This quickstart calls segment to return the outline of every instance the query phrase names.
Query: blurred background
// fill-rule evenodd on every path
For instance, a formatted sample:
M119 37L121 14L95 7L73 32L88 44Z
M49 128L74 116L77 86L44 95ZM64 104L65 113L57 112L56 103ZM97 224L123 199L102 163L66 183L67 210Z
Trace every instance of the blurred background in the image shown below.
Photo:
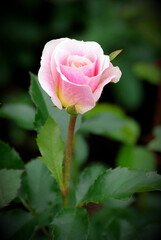
M125 50L113 61L113 65L118 65L122 72L122 78L118 84L111 84L105 87L100 102L107 102L118 106L125 111L126 114L136 120L140 126L141 131L138 140L138 144L143 145L147 144L153 137L152 131L154 127L161 124L161 72L160 68L161 64L161 39L160 22L159 3L154 1L146 0L114 0L22 0L8 1L6 0L1 7L1 24L0 65L0 101L1 105L0 116L0 127L1 125L0 137L3 141L7 142L18 151L25 162L37 156L38 152L35 140L36 134L30 126L22 128L16 123L16 111L10 115L10 104L24 104L30 107L29 113L34 112L34 106L28 93L30 82L29 71L37 74L40 64L40 59L43 47L48 40L64 37L74 38L78 40L91 41L96 41L101 45L104 50L105 54L109 54L113 51L119 49ZM118 141L109 140L103 136L91 135L86 138L90 146L89 153L89 161L97 160L106 153L107 149L103 150L101 146L103 145L108 147L111 161L107 163L112 165L113 160L116 156L119 145ZM29 118L27 110L23 113ZM156 152L158 160L160 157L159 153ZM99 138L100 146L98 143Z

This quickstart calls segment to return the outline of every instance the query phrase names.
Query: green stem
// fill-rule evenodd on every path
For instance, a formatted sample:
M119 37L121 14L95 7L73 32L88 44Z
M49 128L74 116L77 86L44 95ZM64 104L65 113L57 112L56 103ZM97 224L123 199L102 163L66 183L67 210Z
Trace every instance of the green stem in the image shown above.
M26 209L30 212L34 214L32 215L36 215L36 213L34 211L28 204L25 200L26 199L23 199L20 195L19 197L21 201L21 202Z
M68 195L64 194L65 195L62 195L63 206L64 208L68 208Z
M68 132L67 142L66 147L65 158L63 174L64 187L63 198L63 207L66 208L68 207L68 197L69 189L70 173L71 163L72 147L73 143L74 131L76 120L76 116L72 116L71 114L70 118Z
M52 238L52 237L45 227L42 223L39 223L39 225L45 235L50 239Z
M19 197L21 201L21 202L26 209L34 215L32 216L36 216L37 214L29 205L25 200L25 199L20 196ZM40 223L38 223L44 234L50 239L51 239L51 235L50 234L42 223L38 222Z
M72 158L72 177L74 185L76 186L76 185L78 181L78 166L76 157L75 154Z

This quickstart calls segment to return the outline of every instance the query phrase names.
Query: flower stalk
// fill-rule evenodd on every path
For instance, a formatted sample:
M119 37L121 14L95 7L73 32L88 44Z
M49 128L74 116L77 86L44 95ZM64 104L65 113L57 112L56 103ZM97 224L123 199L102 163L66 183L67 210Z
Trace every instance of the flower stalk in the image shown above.
M75 125L77 116L75 116L71 115L70 118L68 130L67 142L66 147L65 157L63 173L64 191L62 192L63 200L63 207L66 208L68 207L68 201L69 187L70 177L71 159L72 151L73 141Z

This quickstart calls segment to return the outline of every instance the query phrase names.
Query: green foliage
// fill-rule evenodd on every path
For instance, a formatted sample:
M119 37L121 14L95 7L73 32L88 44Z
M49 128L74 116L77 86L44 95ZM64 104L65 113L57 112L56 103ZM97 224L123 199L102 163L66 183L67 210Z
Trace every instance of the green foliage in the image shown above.
M133 65L133 70L137 77L139 77L139 78L147 81L152 84L157 85L160 83L161 73L160 68L153 64L144 62L138 62Z
M48 117L51 116L55 121L58 125L61 131L62 140L66 143L67 136L67 132L70 115L64 110L66 109L60 110L54 106L49 96L44 92L39 83L38 80L37 76L32 73L30 73L31 79L30 93L31 97L37 108L37 110L35 118L34 125L37 131L39 132L42 125L43 126L44 125ZM81 122L81 116L78 116L75 130L76 132L79 127Z
M148 144L148 147L149 149L154 151L161 152L161 138L157 138L153 140Z
M8 144L0 140L0 159L1 157L0 164L0 169L6 168L9 169L24 169L24 165L19 155L15 150L10 148Z
M103 199L107 198L111 198L125 200L129 198L136 192L144 191L161 190L161 176L154 172L148 172L136 170L129 170L126 168L117 168L112 170L110 169L106 171L97 178L94 183L90 186L88 191L85 196L83 195L81 200L78 204L85 204L89 202L100 203Z
M20 192L20 196L24 198L28 203L35 213L47 212L48 214L48 209L50 209L57 205L59 208L61 201L60 191L57 184L54 179L50 176L50 173L44 164L39 159L35 159L26 164L26 173L23 177L22 186L22 188ZM51 211L54 213L54 210Z
M119 58L114 61L116 61L115 65L118 65L122 72L123 73L120 80L117 84L110 85L110 88L115 96L116 101L123 107L131 112L133 112L137 110L143 101L144 97L144 91L143 87L142 82L137 79L131 69L131 64L132 64L129 59L130 59L130 57L127 52L126 56L123 55L125 54L120 55L120 57Z
M107 198L102 201L103 206L111 208L122 209L124 209L130 206L131 206L132 202L133 204L136 199L133 197L130 198L126 200L122 200L118 199Z
M79 182L77 186L76 193L76 203L77 205L82 202L83 198L85 197L88 192L90 187L94 184L95 180L102 174L105 169L105 167L101 165L97 164L87 168L84 170L80 177Z
M50 238L46 236L47 237L43 236L34 236L30 239L33 240L48 240Z
M94 108L84 114L84 118L87 119L96 115L100 113L102 113L107 112L112 113L120 117L124 117L125 113L124 114L123 108L122 110L119 106L110 104L108 103L98 103Z
M123 110L117 106L116 106L109 104L97 104L97 106L89 112L86 113L84 117L85 119L79 130L80 131L88 133L88 132L96 134L101 134L105 136L113 139L119 141L130 144L134 144L137 140L139 136L140 132L140 128L138 124L135 120L130 118L126 116Z
M118 154L117 160L117 164L122 167L127 167L130 169L138 169L143 170L152 171L156 170L156 162L155 155L150 151L144 147L138 146L132 146L124 145L120 150L120 151Z
M52 224L53 230L54 239L57 240L77 239L78 240L85 240L87 239L88 229L88 215L85 209L77 208L74 209L70 208L68 209L64 209L59 212L55 218Z
M62 168L64 153L64 144L61 139L61 135L60 130L58 126L54 120L50 117L49 117L46 122L44 126L41 129L39 135L38 133L37 142L38 146L42 156L41 159L52 173L52 174L56 179L60 186L61 188L63 185L62 172Z
M85 162L88 158L89 152L88 144L86 140L85 139L82 134L77 134L75 137L74 152L75 157L74 155L75 159L76 157L76 161L79 166L82 166L83 162L84 164Z
M74 156L78 163L77 179L79 178L78 186L71 177L69 199L69 206L75 207L75 195L78 206L91 202L99 202L103 204L86 204L87 211L83 208L72 208L61 210L62 204L60 189L57 183L41 160L35 159L24 165L17 152L0 140L0 193L0 201L3 196L1 204L6 206L0 212L0 237L5 240L44 240L49 239L49 235L43 227L48 231L52 230L55 239L121 240L160 239L161 219L160 194L155 192L143 193L141 191L161 190L161 184L160 175L154 172L147 172L142 170L150 171L157 169L154 154L150 151L156 151L158 158L161 151L161 136L159 127L154 130L154 139L145 147L135 146L136 142L144 137L138 123L126 114L140 118L140 106L144 108L148 103L153 101L153 91L160 82L160 71L157 66L161 48L160 39L160 28L158 18L157 5L152 1L119 1L89 0L88 5L76 0L37 1L11 1L10 6L11 11L1 11L2 23L1 33L5 44L1 44L1 67L2 105L0 109L0 115L2 122L2 128L8 130L2 137L5 141L9 138L11 144L21 151L21 156L26 155L25 161L29 159L35 146L33 133L25 130L35 130L40 133L40 142L43 159L52 173L58 168L59 177L62 171L62 161L64 148L61 139L66 143L69 115L65 109L59 110L53 104L50 98L41 88L36 75L31 74L30 94L36 106L36 116L34 109L28 101L24 101L17 92L21 93L26 84L26 69L38 69L40 52L46 40L55 39L65 36L86 41L97 41L102 47L106 55L110 55L111 59L119 52L108 53L121 48L126 50L114 61L114 65L121 69L122 75L120 82L116 84L108 84L103 91L103 101L115 102L124 108L125 112L119 107L108 104L99 104L83 116L83 124L75 139ZM124 144L120 151L117 159L120 166L124 166L128 168L118 168L105 171L102 165L88 167L82 174L81 169L86 160L91 161L90 149L88 143L90 133L100 135L116 141ZM149 91L143 86L147 83L139 80L144 80L154 85ZM81 116L77 117L76 132L81 124ZM44 16L44 8L47 13L43 24L40 15ZM88 228L88 211L93 213L89 215L89 231ZM147 105L150 107L149 112L153 112L152 105ZM20 169L25 169L22 175L22 182L20 176L22 172ZM20 103L13 103L16 97ZM145 113L144 119L144 123L148 118ZM56 215L52 226L51 221ZM110 160L109 153L107 148L108 159ZM25 10L25 14L18 14ZM100 156L101 163L104 156ZM135 197L129 199L136 192ZM26 148L29 143L30 149ZM51 154L46 153L49 149ZM38 12L40 17L36 17ZM98 147L102 147L101 142ZM13 120L17 125L13 124Z
M89 235L88 240L96 240L98 239L103 240L107 239L114 240L112 239L121 240L135 240L146 239L150 240L153 238L160 239L160 228L161 224L160 217L161 210L160 205L160 200L161 200L160 196L153 193L148 194L144 203L144 210L137 211L132 207L130 206L122 208L118 208L113 205L108 204L108 207L104 206L98 211L93 214L90 220L89 231Z
M34 125L35 125L36 129L40 129L41 126L44 125L44 124L48 117L49 113L49 111L47 107L47 96L43 90L38 82L37 76L31 73L30 72L31 82L30 88L29 90L31 97L37 108L37 112L36 113ZM49 102L49 99L48 100Z
M5 213L1 213L0 216L0 234L3 240L28 240L32 236L34 231L36 227L36 218L34 218L32 214L20 209L14 209L16 210L9 211Z
M154 131L153 135L154 133L154 138L153 140L149 142L148 147L149 149L154 151L161 152L161 126L156 126L158 127L155 127Z
M0 117L1 117L13 120L21 127L25 129L27 129L31 130L34 128L33 123L35 115L35 111L33 107L29 105L25 104L17 103L7 103L9 104L4 104L0 109Z
M34 236L30 239L33 240L49 240L49 237L45 236Z
M121 50L117 50L111 53L110 52L109 58L110 56L110 61L111 61L117 57L122 51L124 49L119 49Z
M90 118L83 122L79 130L81 132L85 133L87 132L101 135L105 135L109 133L109 134L116 131L116 132L120 130L125 126L125 122L116 115L115 115L111 113L101 113L94 116L95 117Z
M112 132L106 136L108 137L121 142L129 144L135 144L139 137L140 133L140 128L139 124L133 119L128 117L125 120L125 127L120 130L121 131Z
M10 169L9 170L5 169L1 169L0 172L0 207L3 207L9 204L17 195L19 188L20 188L21 180L20 178L22 173L22 170L18 170Z
M161 137L161 126L156 126L158 127L155 127L153 131L154 135L154 136L159 137Z

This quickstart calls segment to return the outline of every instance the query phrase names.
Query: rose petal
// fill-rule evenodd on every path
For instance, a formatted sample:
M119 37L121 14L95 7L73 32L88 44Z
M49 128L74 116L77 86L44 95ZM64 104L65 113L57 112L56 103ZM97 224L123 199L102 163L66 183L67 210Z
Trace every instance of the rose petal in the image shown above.
M67 39L65 38L61 38L63 39L53 40L49 41L44 47L41 59L41 65L38 74L38 79L42 88L47 92L49 96L51 96L53 102L57 107L61 109L62 107L61 103L57 96L56 91L57 93L57 80L55 77L53 80L53 78L50 66L51 65L50 63L52 54L58 44L63 41Z
M68 39L69 38L62 38L64 39L53 40L47 43L44 48L42 56L41 65L38 75L39 82L44 90L50 95L53 102L58 108L67 107L75 105L75 107L78 113L83 113L89 110L95 106L95 102L98 100L105 85L110 82L118 82L121 76L121 72L119 68L114 66L110 63L109 56L105 56L102 49L98 43L94 42L86 42Z
M89 85L91 88L93 93L95 91L98 86L98 85L100 82L101 76L104 70L109 67L110 62L109 58L110 57L105 55L103 58L102 72L101 70L99 74L94 76L94 77L89 78L88 86Z
M81 68L80 70L84 73L85 76L91 77L95 76L96 69L96 65L97 57L95 54L90 54L92 55L86 55L85 57L89 59L91 62L90 64L82 67Z
M72 39L67 39L59 44L55 50L57 52L58 50L58 52L63 49L69 51L71 56L72 55L85 56L89 55L89 56L94 54L98 57L97 58L95 66L95 75L99 74L102 70L102 66L104 61L104 55L103 51L101 47L98 43L94 42L89 42L79 41Z
M59 89L59 98L63 106L66 107L73 105L75 105L76 110L77 112L82 114L88 111L94 107L95 105L95 100L94 100L92 92L89 86L79 85L77 85L68 81L62 73L59 75L61 75Z
M83 57L81 56L76 55L72 55L68 57L67 62L67 66L77 68L85 66L90 64L91 62L89 59L84 56Z
M122 74L119 68L120 67L114 67L110 62L109 68L105 69L100 79L98 86L94 92L93 95L96 102L99 98L102 92L104 86L110 82L114 82L114 83L118 82Z
M61 65L57 68L58 70L58 71L64 75L68 80L69 82L74 83L78 85L87 85L87 79L86 77L80 69L70 67Z
M95 75L95 63L92 63L90 64L82 67L78 70L82 71L85 76L92 77Z
M103 72L104 70L110 66L110 59L108 55L104 55L102 67L101 71Z
M88 85L91 89L93 93L98 86L102 73L99 74L99 75L89 78L88 79Z
M111 82L112 82L116 83L120 80L122 73L119 68L120 67L114 67L111 63L110 65L111 71L110 69L111 73L112 74L116 75L112 78Z
M81 57L77 55L71 55L73 56L69 56L67 60L67 65L72 68L76 68L83 72L85 76L91 77L94 76L95 72L95 64L97 57L95 56L87 56ZM91 60L92 58L92 62Z

